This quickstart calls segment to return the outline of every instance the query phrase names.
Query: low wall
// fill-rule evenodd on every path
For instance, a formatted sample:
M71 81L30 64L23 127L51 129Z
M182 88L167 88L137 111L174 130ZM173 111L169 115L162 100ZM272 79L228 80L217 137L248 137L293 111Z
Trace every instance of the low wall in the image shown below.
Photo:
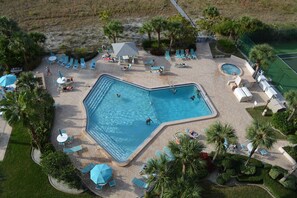
M279 152L280 150L281 154L283 154L287 159L288 160L293 164L291 165L296 165L296 161L282 148L284 147L279 147Z

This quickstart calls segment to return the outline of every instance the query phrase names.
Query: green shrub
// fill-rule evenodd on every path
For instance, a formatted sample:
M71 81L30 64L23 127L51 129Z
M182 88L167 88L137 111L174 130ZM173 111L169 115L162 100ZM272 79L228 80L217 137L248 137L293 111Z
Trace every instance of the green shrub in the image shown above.
M296 161L297 161L297 146L292 147L288 146L284 147L283 147L286 152Z
M221 185L224 185L226 182L222 176L223 175L219 175L216 179L216 182Z
M225 182L225 183L229 181L231 179L231 175L228 173L222 173L221 175Z
M226 173L231 175L232 176L236 176L237 173L236 173L235 169L228 169L227 168Z
M234 41L227 39L221 39L217 41L217 48L221 51L225 53L233 53L236 49L236 47Z
M241 173L247 175L254 175L256 172L256 167L251 165L246 166L242 165L241 168Z
M224 158L226 159L223 159L221 163L224 168L224 170L228 169L233 167L233 160L229 158Z
M74 166L73 166L71 161L70 159L65 153L58 151L59 152L54 152L50 153L44 157L42 158L41 165L43 170L46 174L50 175L54 178L55 178L59 181L63 181L69 184L70 187L73 187L78 189L81 188L81 181L79 175L78 177L78 172Z
M296 190L296 183L297 185L296 181L296 177L294 176L290 176L284 181L280 181L280 182L285 188L293 190Z
M274 168L273 166L269 172L269 176L270 175L272 179L276 179L281 177L285 175L283 174L285 174L288 172L280 167L275 166Z
M206 177L208 174L208 172L206 168L202 168L198 170L196 175L197 177L197 178L201 179Z
M292 190L288 189L287 189L276 180L274 180L269 176L268 171L264 171L263 176L263 182L264 184L269 190L276 198L295 198L296 196L296 192Z
M275 128L279 129L282 133L286 134L286 135L295 133L297 130L297 122L292 121L292 120L288 122L287 119L289 117L290 113L289 111L284 111L286 112L280 112L273 114L272 119L272 124Z
M264 169L260 168L256 168L256 173L253 175L241 175L237 176L237 178L236 179L241 182L258 183L256 184L261 183L263 183L263 175Z
M150 50L150 53L153 55L160 56L164 56L165 54L165 50L164 49L154 48Z
M142 47L146 50L150 49L152 46L153 41L145 40L143 40L142 43Z

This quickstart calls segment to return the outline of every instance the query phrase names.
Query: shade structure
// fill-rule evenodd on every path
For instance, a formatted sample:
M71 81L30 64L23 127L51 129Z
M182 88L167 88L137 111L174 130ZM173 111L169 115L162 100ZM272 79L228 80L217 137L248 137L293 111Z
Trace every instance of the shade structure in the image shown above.
M138 48L136 46L134 42L126 42L124 43L113 43L112 45L114 53L117 57L126 56L137 56L138 54Z
M91 180L96 184L99 184L104 185L109 181L112 176L112 168L106 164L97 164L90 172L90 176Z
M5 75L0 78L0 86L4 87L14 84L17 79L15 75L9 74L7 75Z

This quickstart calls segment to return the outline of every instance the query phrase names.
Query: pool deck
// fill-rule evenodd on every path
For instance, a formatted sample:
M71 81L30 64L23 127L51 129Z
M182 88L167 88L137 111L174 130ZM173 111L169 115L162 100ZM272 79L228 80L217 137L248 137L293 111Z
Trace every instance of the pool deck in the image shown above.
M113 167L116 183L116 187L111 189L107 186L101 191L95 189L95 186L89 178L89 174L84 176L84 181L92 191L103 197L135 197L144 194L143 190L136 187L131 182L133 177L142 178L138 173L142 165L150 158L154 157L155 151L163 148L171 140L176 132L190 128L200 133L200 139L206 146L204 129L217 120L229 123L235 128L240 143L246 143L245 132L246 128L253 120L244 108L252 107L255 99L260 106L266 104L267 97L256 84L250 90L254 97L252 101L240 103L238 101L232 92L230 87L226 85L227 81L232 79L232 76L223 75L218 69L218 64L226 62L234 64L240 67L243 71L242 79L251 79L251 75L244 66L244 60L238 58L212 59L209 47L207 43L197 43L198 60L192 60L188 61L176 60L173 56L170 62L163 57L153 57L145 52L140 51L138 64L133 64L131 70L127 71L122 71L117 63L109 63L97 57L97 63L96 70L90 70L88 64L88 69L82 70L67 69L54 64L50 66L52 76L45 77L47 89L54 98L56 103L56 113L54 127L52 133L52 143L59 149L63 148L57 144L58 129L65 129L69 135L73 135L76 139L67 147L82 145L84 151L74 154L70 154L70 156L76 166L80 168L90 162L97 163L106 163ZM104 150L98 146L92 138L84 132L86 119L85 110L82 104L82 101L98 78L103 73L110 74L130 82L151 88L158 86L168 86L169 84L194 83L200 84L204 89L218 112L218 117L200 121L195 121L177 125L165 126L155 137L135 158L130 164L125 167L121 167L115 164L109 156L105 154ZM291 164L284 158L278 150L279 147L288 144L284 141L278 141L270 151L271 156L266 157L262 157L256 154L256 158L274 165L277 165L287 169L291 169ZM74 90L70 92L58 92L57 87L58 69L62 72L65 77L74 77ZM166 72L162 75L151 73L149 67L144 67L142 59L152 58L156 61L156 65L164 65ZM46 57L43 62L35 71L45 73L46 61ZM187 68L176 68L173 64L186 62L191 67ZM206 152L213 151L213 145L207 145Z

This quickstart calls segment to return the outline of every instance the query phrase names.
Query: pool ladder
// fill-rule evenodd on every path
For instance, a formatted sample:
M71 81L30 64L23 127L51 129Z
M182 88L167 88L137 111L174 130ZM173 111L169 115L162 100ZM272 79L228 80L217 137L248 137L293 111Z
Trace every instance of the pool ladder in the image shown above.
M170 90L171 90L173 94L175 94L177 90L176 89L175 85L173 84L169 84Z

